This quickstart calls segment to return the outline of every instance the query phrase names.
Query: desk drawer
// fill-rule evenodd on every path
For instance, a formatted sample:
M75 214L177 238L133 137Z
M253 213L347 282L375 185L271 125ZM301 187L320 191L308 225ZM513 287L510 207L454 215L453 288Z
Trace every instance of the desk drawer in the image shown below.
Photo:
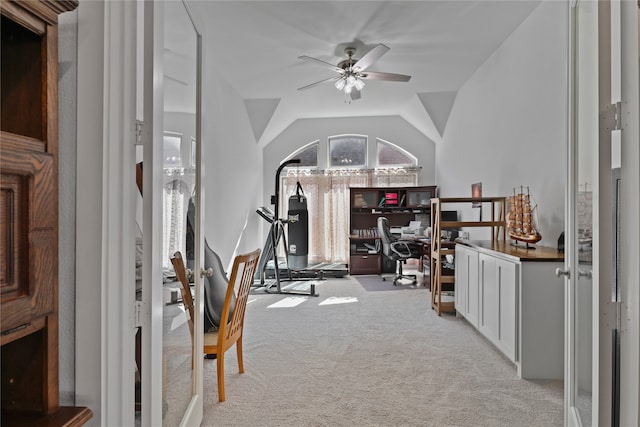
M380 274L380 258L381 258L379 254L371 254L367 255L350 255L350 264L349 266L351 275L366 274Z

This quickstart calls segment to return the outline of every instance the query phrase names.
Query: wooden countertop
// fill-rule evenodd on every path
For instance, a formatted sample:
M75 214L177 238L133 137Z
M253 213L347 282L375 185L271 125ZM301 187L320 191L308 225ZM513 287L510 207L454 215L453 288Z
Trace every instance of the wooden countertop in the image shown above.
M481 250L489 250L501 253L510 257L516 258L521 261L536 262L544 262L553 261L560 262L564 261L564 253L560 252L555 248L540 246L535 245L535 249L526 249L523 244L519 243L520 246L514 246L510 240L503 241L501 240L494 241L488 240L467 240L457 239L455 243Z

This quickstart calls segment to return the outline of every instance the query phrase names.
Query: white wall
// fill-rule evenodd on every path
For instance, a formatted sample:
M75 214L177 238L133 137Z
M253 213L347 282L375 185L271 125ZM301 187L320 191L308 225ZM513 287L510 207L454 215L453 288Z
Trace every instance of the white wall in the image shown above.
M567 125L566 95L567 91L567 7L565 2L542 2L532 13L471 77L458 93L441 144L437 149L437 183L442 197L470 197L472 183L482 182L483 196L508 196L517 185L529 186L537 204L543 245L555 247L564 222L564 192ZM488 238L484 229L471 230L471 238ZM462 219L473 219L471 209L461 211Z
M211 55L207 55L207 43L216 43L220 40L209 40L204 32L203 37L204 65L203 86L203 107L204 113L202 126L203 154L205 173L205 237L210 247L219 254L224 265L230 265L236 254L250 251L263 246L262 237L259 233L259 217L255 212L261 200L262 152L255 140L243 100L232 87L215 72L216 67L221 65Z
M263 205L269 206L271 196L275 190L275 174L282 160L300 148L311 142L320 140L319 154L319 168L325 168L327 164L327 152L325 148L330 136L345 134L356 134L368 136L369 152L368 161L370 167L375 167L376 137L397 145L415 155L418 160L418 165L422 168L419 175L419 185L434 185L436 173L435 158L435 144L423 134L399 116L374 117L325 118L315 119L300 119L295 121L275 139L266 146L264 150L263 191Z

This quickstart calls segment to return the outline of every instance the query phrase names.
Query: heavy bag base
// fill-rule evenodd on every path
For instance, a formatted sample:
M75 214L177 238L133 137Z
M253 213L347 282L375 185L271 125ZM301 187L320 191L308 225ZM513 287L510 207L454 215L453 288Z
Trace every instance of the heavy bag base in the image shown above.
M288 259L289 267L290 269L295 270L300 270L305 269L308 265L308 257L305 253L305 255L289 255Z

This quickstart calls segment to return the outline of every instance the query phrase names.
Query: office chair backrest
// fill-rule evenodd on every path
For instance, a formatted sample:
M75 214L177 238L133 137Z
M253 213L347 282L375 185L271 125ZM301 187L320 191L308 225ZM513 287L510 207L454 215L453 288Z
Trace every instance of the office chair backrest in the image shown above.
M391 243L395 242L396 240L391 233L388 223L388 219L385 217L379 217L377 220L378 233L381 240L382 246L382 251L384 255L390 257L394 254L391 250Z

